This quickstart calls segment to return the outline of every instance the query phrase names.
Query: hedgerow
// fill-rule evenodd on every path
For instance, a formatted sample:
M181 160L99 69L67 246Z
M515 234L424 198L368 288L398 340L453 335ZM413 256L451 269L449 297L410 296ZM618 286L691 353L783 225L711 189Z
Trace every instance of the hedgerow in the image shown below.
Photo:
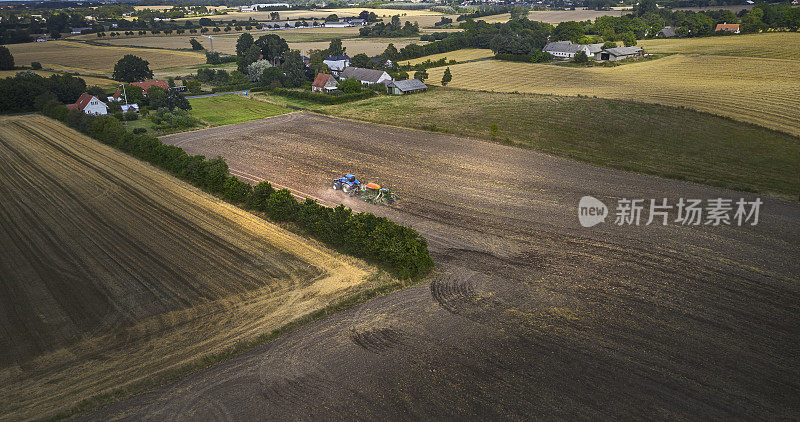
M264 213L273 221L293 223L308 234L335 249L382 265L396 276L403 279L416 278L425 274L432 268L433 263L428 251L426 240L413 229L399 225L387 219L367 213L355 213L341 205L333 208L320 205L314 200L297 201L290 191L284 189L276 190L265 180L254 187L230 174L228 166L221 156L208 160L202 155L189 155L180 147L164 144L157 138L143 134L135 134L126 130L119 120L111 116L90 116L78 110L70 110L56 102L45 103L42 109L43 114L63 122L69 126L102 142L159 167L186 181L211 193L218 195L243 208Z

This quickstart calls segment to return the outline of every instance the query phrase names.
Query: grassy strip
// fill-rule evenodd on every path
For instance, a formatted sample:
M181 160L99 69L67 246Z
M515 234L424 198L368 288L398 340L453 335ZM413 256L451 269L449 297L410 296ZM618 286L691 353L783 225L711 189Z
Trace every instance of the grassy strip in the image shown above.
M82 401L70 410L55 415L48 420L57 421L76 416L98 408L121 400L126 397L168 384L195 372L203 370L252 350L267 343L335 313L350 309L371 299L388 294L411 285L417 284L421 279L415 282L407 283L399 281L369 289L348 297L321 309L302 316L281 327L264 334L252 340L242 341L223 351L198 358L188 364L168 370L157 376L142 380L111 392L100 394Z
M800 186L797 170L800 165L800 139L789 134L725 117L683 108L620 100L529 94L497 93L436 88L425 93L395 97L381 96L341 106L328 106L320 108L325 114L365 121L485 139L500 143L533 149L596 165L745 191L761 193L798 201Z
M192 107L190 114L195 117L214 126L233 124L258 119L266 118L288 113L292 111L291 109L260 101L257 101L234 94L188 99Z

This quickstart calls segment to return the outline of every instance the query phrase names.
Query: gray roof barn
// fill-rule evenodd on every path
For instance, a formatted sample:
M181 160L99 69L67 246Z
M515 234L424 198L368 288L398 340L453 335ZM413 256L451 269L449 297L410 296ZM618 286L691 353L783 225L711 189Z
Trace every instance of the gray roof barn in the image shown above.
M386 72L382 70L368 69L349 66L347 67L341 72L340 77L342 79L355 79L363 82L374 83L378 83Z
M391 88L396 88L403 92L410 92L427 89L428 88L421 80L417 79L410 79L406 80L402 80L390 82L387 86Z
M667 26L663 28L656 34L656 37L661 37L668 38L676 36L676 31L674 27L670 26Z
M638 47L614 47L616 48L611 48L604 50L613 56L620 57L624 56L639 55L644 51Z
M577 53L583 46L579 44L574 44L570 41L558 41L548 43L543 49L543 51L548 52Z

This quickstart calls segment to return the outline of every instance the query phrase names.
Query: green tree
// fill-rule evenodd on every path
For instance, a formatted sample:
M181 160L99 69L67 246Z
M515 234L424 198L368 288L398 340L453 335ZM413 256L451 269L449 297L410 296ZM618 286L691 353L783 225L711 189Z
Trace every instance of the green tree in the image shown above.
M416 71L414 74L414 78L424 82L428 77L429 76L426 70L424 69L423 69Z
M273 65L277 65L275 59L283 56L289 49L287 42L282 38L275 34L269 34L259 37L255 44L259 46L264 59L269 60Z
M292 50L284 55L284 62L281 66L281 70L284 75L282 82L285 87L299 87L306 79L305 68L305 64L298 50Z
M342 40L338 38L331 40L328 48L327 53L330 56L336 56L345 55L346 49L342 44Z
M197 51L204 50L204 48L200 42L195 38L190 38L190 44L193 50Z
M634 34L634 33L629 31L622 34L621 35L621 39L626 47L634 46L637 44L637 40L635 35Z
M206 165L206 175L205 186L210 191L215 193L222 192L226 181L229 175L229 169L227 164L221 156L218 156L208 161Z
M334 14L329 14L325 19L326 22L335 22L339 20L339 19L338 15Z
M249 184L240 180L234 176L229 176L225 182L223 189L226 198L231 202L235 204L247 203L252 192L252 186Z
M351 79L346 79L339 82L338 88L343 92L348 94L351 93L357 93L361 92L362 88L361 82L355 79L349 78Z
M393 43L390 43L381 55L380 57L385 60L391 60L394 62L398 61L400 59L400 55L397 49L394 45Z
M587 54L583 51L579 51L579 52L575 54L572 61L575 63L585 63L589 62Z
M8 48L4 46L0 46L0 70L14 70L15 64L13 56Z
M243 33L238 39L236 45L236 56L244 56L250 47L255 43L254 39L252 35L248 33Z
M148 62L134 55L130 54L126 55L116 63L112 76L113 79L124 82L132 82L141 81L153 78L153 72L150 70Z
M442 86L446 86L452 79L452 75L450 70L449 67L447 67L443 75L442 80Z
M351 66L364 68L368 68L369 67L371 62L369 58L366 54L362 53L358 53L360 54L357 54L351 58Z
M154 86L148 89L148 94L147 98L149 107L152 109L156 109L165 108L169 110L179 109L190 110L191 106L186 98L175 90L169 89L164 89L160 87Z

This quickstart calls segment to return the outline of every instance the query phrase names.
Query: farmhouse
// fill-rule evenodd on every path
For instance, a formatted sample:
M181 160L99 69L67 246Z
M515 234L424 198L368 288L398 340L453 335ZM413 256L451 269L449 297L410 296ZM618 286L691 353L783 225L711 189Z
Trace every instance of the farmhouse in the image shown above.
M342 71L350 64L350 57L346 55L341 55L337 56L330 56L323 60L323 62L331 71L335 75Z
M657 38L668 38L675 37L676 35L676 31L675 27L669 26L662 28L656 35Z
M66 105L67 108L71 110L80 110L87 114L98 115L106 115L108 111L107 105L96 97L84 92L75 103Z
M570 59L574 57L578 52L583 51L589 58L602 50L603 43L589 44L575 44L570 41L558 41L549 43L541 50L550 54L555 57Z
M329 27L340 28L347 27L351 26L350 23L343 21L335 21L331 22L327 22L323 23L324 27Z
M392 80L391 76L386 72L381 70L368 69L348 66L340 73L340 79L356 79L365 85L372 84L381 83Z
M355 18L351 19L344 19L353 27L362 26L366 26L368 22L364 19L360 19Z
M166 90L170 88L168 82L161 80L151 80L153 81L134 82L129 85L136 86L142 88L144 97L148 95L148 91L151 87L156 86L162 88ZM117 101L123 93L123 91L119 87L112 96Z
M408 79L410 80L391 81L387 83L387 87L393 95L401 95L410 93L421 92L425 91L428 87L419 79Z
M333 76L329 74L320 73L317 74L313 83L312 84L312 92L328 92L337 89L338 83Z
M645 55L642 49L638 47L616 47L614 48L604 49L594 55L595 60L603 60L614 61L638 57Z
M717 24L716 29L715 27L715 32L720 32L724 31L731 32L735 34L739 34L740 32L740 25L738 24L731 24L723 23L721 24Z

